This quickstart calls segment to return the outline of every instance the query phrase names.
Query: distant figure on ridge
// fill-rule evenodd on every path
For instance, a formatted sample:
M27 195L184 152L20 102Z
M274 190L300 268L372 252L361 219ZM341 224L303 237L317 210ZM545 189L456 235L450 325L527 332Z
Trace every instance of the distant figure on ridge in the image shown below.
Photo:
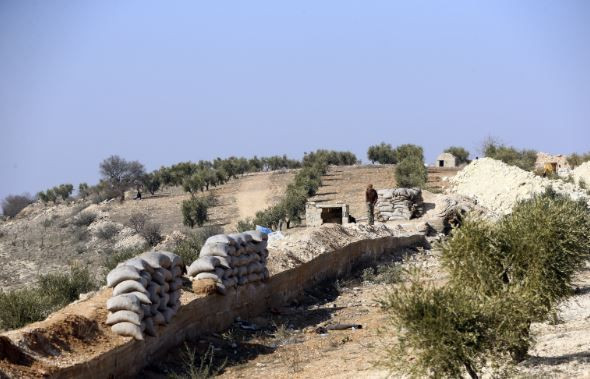
M367 206L368 222L369 225L374 225L374 208L376 201L377 203L378 196L377 191L374 189L372 183L367 186L366 194L365 194Z

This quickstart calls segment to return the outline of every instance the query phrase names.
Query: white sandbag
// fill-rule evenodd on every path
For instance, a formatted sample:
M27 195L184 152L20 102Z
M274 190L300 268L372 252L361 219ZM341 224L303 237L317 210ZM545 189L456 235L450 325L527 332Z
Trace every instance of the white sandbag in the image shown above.
M225 244L209 244L203 246L200 251L199 257L210 256L214 256L229 257L230 253L234 248L230 246Z
M218 257L214 256L204 256L200 257L196 260L188 267L187 271L187 275L191 276L191 277L203 272L213 271L219 263Z
M171 268L176 267L180 267L181 269L184 264L182 258L182 257L171 252L165 251L160 251L160 253L166 255L171 261Z
M166 324L166 322L164 316L161 312L157 311L152 317L153 320L156 325L162 325Z
M151 251L141 254L139 257L146 261L147 263L155 269L160 268L170 268L172 261L169 256L161 252L155 251Z
M236 248L241 245L241 246L245 246L245 245L247 241L242 237L241 233L237 233L233 234L230 234L229 237L236 241Z
M110 326L118 323L125 322L129 322L134 324L140 327L143 316L144 316L142 311L140 314L131 311L121 310L122 311L110 312L109 313L106 320L106 324Z
M143 322L145 325L145 334L151 336L155 337L157 335L156 328L154 324L154 320L150 317L143 320Z
M137 313L139 314L142 310L140 301L135 294L124 294L112 297L107 300L107 310L114 312L122 310L125 310Z
M120 263L119 264L118 266L122 265L126 265L135 267L139 270L142 271L146 271L149 273L153 272L154 268L149 265L148 262L139 257L135 257Z
M134 292L127 293L130 295L133 295L138 298L139 302L143 304L147 304L151 305L152 303L148 296L144 293L136 291Z
M253 238L251 234L247 233L239 233L240 239L245 242L243 243L245 244L253 241Z
M134 338L137 340L143 340L143 336L142 334L141 327L132 323L128 322L122 322L112 325L111 329L114 333L123 336L129 336Z
M183 280L180 278L176 278L175 280L170 283L170 291L173 291L181 289L183 286Z
M245 234L249 234L252 238L253 241L258 242L267 241L268 239L268 235L258 230L254 230L250 231L247 231L243 233Z
M218 262L218 266L229 269L231 266L229 260L233 259L233 257L228 257L228 258L217 256L219 257L216 257Z
M144 286L138 281L132 280L126 280L119 283L114 287L113 292L113 297L124 293L135 292L133 291L141 292L148 295L148 292ZM144 278L139 278L142 279Z
M161 272L155 271L152 275L152 280L157 283L161 285L163 285L166 281Z
M220 235L215 235L208 238L205 243L206 244L220 243L225 244L232 245L236 245L236 241L229 236L222 234L218 234Z
M174 292L170 292L168 304L168 306L172 306L178 302L179 302L181 295L181 291L172 291Z
M195 276L196 281L197 280L206 279L212 279L216 281L221 281L221 278L223 277L219 277L215 272L202 272Z
M183 272L183 268L180 266L173 266L171 270L171 271L173 278L176 278L182 276Z
M116 268L109 272L107 276L107 287L113 287L122 282L126 280L137 280L141 279L140 272L136 267L132 266L121 266Z

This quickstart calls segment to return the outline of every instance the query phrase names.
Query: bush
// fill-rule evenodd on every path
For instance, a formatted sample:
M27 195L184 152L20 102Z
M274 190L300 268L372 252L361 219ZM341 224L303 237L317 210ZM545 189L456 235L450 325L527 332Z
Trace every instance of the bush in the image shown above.
M140 234L147 241L150 246L155 246L162 241L161 228L159 224L149 222L145 224Z
M402 160L395 168L395 175L398 188L399 187L423 187L427 180L427 171L424 165L424 162L416 157L410 157Z
M32 288L4 292L0 291L0 329L14 329L45 318L52 312L78 299L79 295L99 288L93 279L88 269L80 267L72 267L69 273L41 275L37 285Z
M391 145L384 142L380 143L382 144L370 146L368 149L367 154L368 159L373 163L377 162L381 164L393 164L397 163L397 158L395 153Z
M144 252L142 247L138 249L125 249L118 251L107 250L103 252L105 255L102 266L105 268L106 272L110 272L112 270L120 263L127 260L132 258Z
M208 219L208 213L209 203L206 198L200 197L194 197L194 196L189 199L182 202L183 223L191 228L197 225L202 226Z
M484 142L483 151L485 156L491 158L502 161L507 164L515 166L527 171L533 171L534 169L537 157L537 152L534 150L525 150L527 149L518 150L513 147L509 147L499 143L493 139L489 139Z
M90 194L90 186L86 183L80 183L78 187L78 192L79 196L83 199L86 199Z
M394 151L395 156L397 161L400 162L408 158L415 158L423 162L424 162L423 148L419 146L411 144L404 144L397 147Z
M470 162L469 157L469 153L465 148L456 146L452 146L444 150L444 152L449 153L455 156L456 158L456 163L457 165L469 163Z
M238 233L239 232L243 232L247 231L254 230L256 226L252 218L245 218L247 219L239 220L236 227Z
M155 173L150 173L152 174L147 174L143 176L142 181L142 183L147 190L148 190L151 195L153 195L160 189L161 183L160 176Z
M144 213L136 212L131 215L129 219L129 224L134 231L139 234L141 234L142 230L143 230L147 220L147 215Z
M98 215L94 212L90 211L81 211L73 220L73 224L80 227L85 226L87 227L95 221Z
M584 154L580 154L574 153L567 157L567 160L569 164L572 168L574 168L578 166L587 161L590 161L590 152Z
M216 226L206 226L198 229L191 233L174 248L174 253L182 257L185 264L189 265L198 258L201 249L207 239L211 236L223 233L223 228Z
M119 227L116 225L112 223L107 223L102 226L103 227L98 228L96 233L99 238L103 240L110 240L116 235L119 233Z
M30 204L34 202L34 200L31 196L27 194L21 195L8 195L2 202L2 211L5 216L10 217L14 217L23 209Z

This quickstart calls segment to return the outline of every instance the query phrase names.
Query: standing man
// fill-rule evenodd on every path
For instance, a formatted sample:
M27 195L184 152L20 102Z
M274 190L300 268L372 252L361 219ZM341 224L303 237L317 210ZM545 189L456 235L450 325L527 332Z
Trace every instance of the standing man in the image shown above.
M374 225L374 208L376 201L377 203L378 196L377 191L374 189L372 184L367 185L366 194L367 211L368 217L368 224L370 225Z

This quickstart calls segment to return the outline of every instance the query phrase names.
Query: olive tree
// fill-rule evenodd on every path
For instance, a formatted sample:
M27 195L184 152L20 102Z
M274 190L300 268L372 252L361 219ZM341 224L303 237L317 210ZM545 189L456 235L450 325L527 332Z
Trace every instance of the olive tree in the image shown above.
M102 179L112 187L120 196L122 202L124 199L124 192L133 186L141 182L141 180L145 174L144 166L139 161L128 161L122 158L117 155L113 155L101 162L99 166Z

